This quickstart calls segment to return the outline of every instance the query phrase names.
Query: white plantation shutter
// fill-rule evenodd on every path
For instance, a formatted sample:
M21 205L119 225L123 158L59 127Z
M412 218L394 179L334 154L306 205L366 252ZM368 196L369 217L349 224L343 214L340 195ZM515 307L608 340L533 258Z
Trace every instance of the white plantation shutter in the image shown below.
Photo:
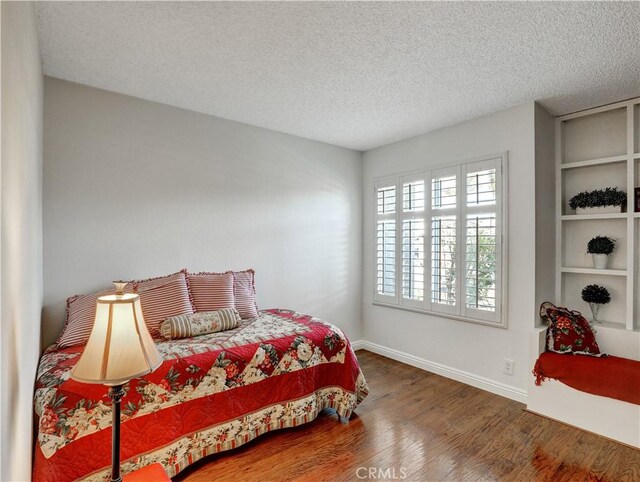
M504 284L503 241L503 224L504 216L502 198L503 183L502 174L504 156L496 156L420 173L390 178L376 183L375 195L376 203L376 275L374 302L429 313L434 313L453 318L500 326L504 326L502 288Z
M501 168L501 159L492 159L464 165L463 172L465 181L465 202L463 208L465 214L464 283L465 300L462 309L462 315L489 321L500 322L501 298L500 294L501 262L501 226L499 190L500 179L498 175Z
M430 298L432 310L451 314L460 314L457 303L459 290L458 286L459 278L457 273L458 265L458 237L457 233L459 204L459 192L458 185L459 169L455 167L431 172L431 186L432 190L431 201L431 286Z
M457 262L456 264L457 250L456 215L449 216L437 216L432 218L431 229L431 298L432 304L437 304L450 306L455 306L456 302Z
M397 277L396 262L397 252L396 247L397 243L396 236L396 193L397 189L395 184L384 183L376 186L376 287L375 296L376 300L396 302L397 298L396 281Z
M395 296L395 264L396 250L395 221L378 221L377 240L377 256L378 260L377 267L377 290L378 294L389 296Z
M418 212L423 212L425 207L425 183L423 179L416 180L410 181L403 183L403 213Z
M424 175L417 175L410 178L404 178L402 184L402 226L401 247L402 269L401 277L402 289L402 297L401 304L405 306L414 306L421 307L422 302L425 298L425 224L424 217L426 196Z
M455 208L457 203L456 186L457 188L456 174L439 176L432 179L432 209L448 209Z
M424 300L425 272L424 240L425 228L423 219L411 219L403 221L402 244L402 295L404 299L408 299L421 301Z
M466 297L466 304L467 308L495 311L496 305L496 292L495 288L496 278L496 219L495 214L490 214L467 215L466 224L466 275L465 279Z
M396 207L396 188L393 184L393 186L386 186L382 188L377 188L377 212L379 215L390 214L394 214Z
M467 172L466 179L466 201L468 206L496 205L496 167L488 169L482 169L475 171Z

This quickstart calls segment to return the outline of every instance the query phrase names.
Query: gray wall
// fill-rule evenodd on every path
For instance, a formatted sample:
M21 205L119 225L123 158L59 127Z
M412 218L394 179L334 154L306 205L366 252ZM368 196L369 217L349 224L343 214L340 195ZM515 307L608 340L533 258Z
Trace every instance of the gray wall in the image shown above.
M32 411L33 388L40 351L39 330L42 300L42 136L43 81L36 28L36 18L33 2L2 2L0 6L1 24L1 156L0 172L1 218L0 264L1 268L0 294L1 316L0 347L2 367L0 371L0 480L29 480L31 475Z
M257 274L257 300L260 308L284 307L320 316L338 325L354 340L361 337L361 249L362 155L358 152L52 78L45 77L44 121L44 297L43 344L52 343L62 328L66 298L77 293L87 293L108 286L112 279L144 278L173 272L179 269L217 271L255 267Z

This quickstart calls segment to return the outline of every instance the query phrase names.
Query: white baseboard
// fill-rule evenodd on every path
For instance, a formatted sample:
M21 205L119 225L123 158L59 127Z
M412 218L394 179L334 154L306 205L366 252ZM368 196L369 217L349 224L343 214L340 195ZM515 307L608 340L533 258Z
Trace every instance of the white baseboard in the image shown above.
M526 404L527 402L527 394L526 390L504 384L484 377L428 360L397 350L364 340L357 340L351 343L354 350L363 349L412 366L461 382L486 391Z
M350 342L353 349L355 352L355 350L364 349L364 347L365 341L361 339L360 340L352 341Z

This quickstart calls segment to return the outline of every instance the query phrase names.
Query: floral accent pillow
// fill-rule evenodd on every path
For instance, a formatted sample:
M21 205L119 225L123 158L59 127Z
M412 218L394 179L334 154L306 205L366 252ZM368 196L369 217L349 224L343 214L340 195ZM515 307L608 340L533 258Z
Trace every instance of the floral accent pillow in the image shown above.
M200 312L192 314L174 316L167 319L160 325L160 333L166 339L170 339L183 338L229 330L238 327L241 320L240 316L235 308L229 308L207 312Z
M540 308L540 316L545 320L549 322L546 338L547 342L547 350L558 353L567 353L587 355L599 357L607 355L600 352L595 336L594 332L586 319L577 311L562 307L558 307L548 302L544 302Z

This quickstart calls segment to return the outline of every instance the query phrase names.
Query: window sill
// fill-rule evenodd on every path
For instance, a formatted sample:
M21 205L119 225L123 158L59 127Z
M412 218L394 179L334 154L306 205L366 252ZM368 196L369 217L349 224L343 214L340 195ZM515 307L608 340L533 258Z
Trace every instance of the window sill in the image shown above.
M500 322L493 322L465 317L457 315L433 311L410 307L375 301L371 303L375 306L378 306L427 315L431 316L444 318L476 324L487 326L495 328L508 329L506 321Z

